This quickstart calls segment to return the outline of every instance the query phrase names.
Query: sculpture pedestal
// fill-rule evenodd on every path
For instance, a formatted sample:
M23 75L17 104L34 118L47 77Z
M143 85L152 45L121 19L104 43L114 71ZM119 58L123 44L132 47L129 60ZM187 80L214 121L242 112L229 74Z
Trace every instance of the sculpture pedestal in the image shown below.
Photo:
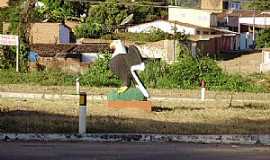
M145 111L150 112L152 111L152 102L148 101L108 101L108 107L116 108L120 109L131 108L141 109Z
M135 88L129 88L128 90L123 93L118 94L117 91L113 91L107 95L108 103L108 107L117 108L133 108L142 109L150 112L152 108L152 104L151 102L146 100L146 99L139 89Z

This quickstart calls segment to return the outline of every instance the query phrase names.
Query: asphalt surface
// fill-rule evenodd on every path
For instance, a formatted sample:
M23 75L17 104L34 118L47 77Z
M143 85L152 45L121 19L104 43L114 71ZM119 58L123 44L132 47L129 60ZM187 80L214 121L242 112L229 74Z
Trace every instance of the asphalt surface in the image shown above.
M270 146L256 146L246 145L242 146L232 145L194 144L166 143L88 143L76 142L72 143L48 142L0 142L0 160L270 160Z

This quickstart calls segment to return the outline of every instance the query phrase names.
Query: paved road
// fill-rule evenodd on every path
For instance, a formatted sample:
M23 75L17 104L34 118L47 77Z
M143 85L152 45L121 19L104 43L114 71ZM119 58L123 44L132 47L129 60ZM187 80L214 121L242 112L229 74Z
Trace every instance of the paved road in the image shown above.
M190 144L168 143L96 143L71 143L33 142L29 143L23 142L0 142L0 160L72 160L122 160L126 159L131 160L200 160L270 160L270 147L262 146L246 146L220 145Z

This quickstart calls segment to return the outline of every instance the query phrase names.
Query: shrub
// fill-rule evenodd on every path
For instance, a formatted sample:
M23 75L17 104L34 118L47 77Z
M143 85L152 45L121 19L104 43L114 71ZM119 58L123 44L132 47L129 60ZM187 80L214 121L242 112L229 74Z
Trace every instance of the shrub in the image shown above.
M259 48L265 48L270 47L270 29L267 29L260 31L256 39L256 47Z
M79 25L79 26L75 28L75 36L78 38L98 38L102 35L106 33L104 30L104 26L100 24L96 23L92 23L90 22L88 23L83 23Z
M129 32L123 33L116 33L103 35L101 38L104 39L121 39L125 40L139 43L154 42L167 39L175 39L181 41L185 41L187 38L187 36L181 33L177 33L174 35L172 35L168 33L166 33L159 29L154 29L149 33L133 33Z
M121 82L119 80L110 70L108 65L111 58L111 55L107 53L103 54L103 57L99 57L97 61L91 66L90 67L88 72L82 76L80 81L82 85L93 86L119 86Z
M209 58L203 58L197 59L188 54L181 54L175 63L169 65L161 61L159 62L154 61L148 63L145 71L140 74L146 86L154 88L171 88L188 89L199 88L201 80L205 80L207 84L207 88L211 90L223 90L236 91L253 92L266 91L262 86L256 86L247 79L239 75L229 75L223 72L221 68L217 64L215 61Z
M147 87L154 88L171 88L188 89L199 88L200 80L205 80L207 88L210 90L220 90L250 92L268 91L261 86L257 86L248 79L243 77L240 75L231 75L224 73L214 60L207 58L194 58L189 54L183 53L178 56L177 61L172 64L168 64L162 61L155 60L146 62L146 69L140 73L140 76ZM73 85L77 76L65 74L58 71L37 72L27 73L17 73L13 70L0 70L0 84L27 84L54 85ZM109 69L108 65L112 55L104 53L102 58L99 58L96 63L90 66L89 71L81 76L80 83L84 86L120 86L121 82Z

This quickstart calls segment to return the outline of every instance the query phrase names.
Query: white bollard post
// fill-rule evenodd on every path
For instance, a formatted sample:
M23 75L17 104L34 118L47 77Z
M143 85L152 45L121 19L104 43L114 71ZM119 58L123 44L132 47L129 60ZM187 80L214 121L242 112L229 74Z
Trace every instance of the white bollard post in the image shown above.
M80 93L80 85L79 78L77 78L76 81L76 94L79 95Z
M205 86L205 82L203 79L201 82L201 100L204 101L205 99L205 93L206 91Z
M79 134L85 134L86 132L86 126L87 110L87 94L84 92L80 92L80 106L79 121Z
M201 88L201 100L204 101L205 99L205 88Z

